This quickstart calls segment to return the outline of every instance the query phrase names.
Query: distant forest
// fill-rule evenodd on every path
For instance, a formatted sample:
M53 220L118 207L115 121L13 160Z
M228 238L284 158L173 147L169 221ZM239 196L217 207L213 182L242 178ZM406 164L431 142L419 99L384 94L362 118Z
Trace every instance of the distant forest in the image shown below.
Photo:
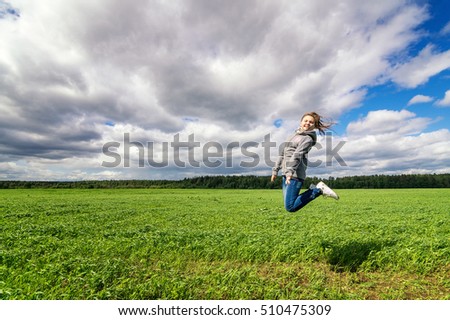
M269 176L244 176L203 176L178 180L126 180L72 181L0 181L0 189L33 188L82 188L86 189L107 188L197 188L220 189L277 189L281 188L281 176L272 184ZM362 176L340 177L338 178L330 177L326 179L314 177L307 177L304 185L307 187L312 183L316 183L322 180L332 188L341 189L404 188L450 188L450 174L414 174L412 175L384 175Z

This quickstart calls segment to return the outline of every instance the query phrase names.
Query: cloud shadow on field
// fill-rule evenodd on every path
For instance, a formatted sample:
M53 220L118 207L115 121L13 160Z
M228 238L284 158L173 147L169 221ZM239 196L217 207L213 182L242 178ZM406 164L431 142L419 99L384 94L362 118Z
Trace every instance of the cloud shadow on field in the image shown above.
M354 240L346 243L340 243L322 242L322 247L324 250L327 262L331 265L332 269L337 272L356 272L361 265L367 260L372 253L382 250L384 247L394 245L390 242L372 241L358 241Z

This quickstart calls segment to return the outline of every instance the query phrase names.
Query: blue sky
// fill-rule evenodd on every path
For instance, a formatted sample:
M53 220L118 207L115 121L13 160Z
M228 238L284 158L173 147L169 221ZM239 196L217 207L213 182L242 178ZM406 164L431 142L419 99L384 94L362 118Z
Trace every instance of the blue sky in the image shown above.
M321 147L311 151L310 158L322 165L309 168L308 174L314 176L335 176L418 173L449 173L450 167L450 2L442 0L380 0L375 2L347 0L262 1L176 0L165 2L151 0L132 4L117 0L51 0L43 2L22 0L0 1L0 73L0 180L172 179L204 175L237 174L270 175L271 163L276 159L278 146L296 129L303 112L316 111L337 123L333 129L332 145L323 137L318 141ZM325 160L337 145L345 166L335 158L329 166ZM267 137L277 146L268 150L263 147ZM168 165L157 167L151 163L166 160Z
M384 109L384 108L396 110L407 109L422 117L428 117L434 119L433 126L426 130L433 130L437 129L450 128L450 108L436 105L436 102L443 99L449 86L450 76L450 72L444 71L437 77L432 78L424 85L411 89L400 88L394 84L387 84L370 88L366 98L360 107L349 112L339 118L339 126L335 127L336 131L343 134L348 123L358 118L363 116L372 110ZM425 102L409 104L410 100L418 95L422 95L433 98L430 102Z
M433 119L440 119L433 122L433 126L427 129L428 131L438 129L450 128L450 108L436 105L436 102L443 99L450 86L450 70L447 69L429 78L425 83L413 88L404 88L392 82L385 83L382 85L370 87L369 91L360 108L354 109L340 117L338 132L343 134L348 123L366 114L370 111L384 108L398 110L407 109L422 117L429 117ZM450 37L449 22L450 2L442 0L437 0L433 1L418 1L417 4L426 5L429 18L422 23L418 27L419 32L425 35L406 48L405 53L410 57L414 57L426 46L431 43L437 51L444 52L450 50ZM433 99L429 102L418 103L409 105L410 100L418 95L424 95Z

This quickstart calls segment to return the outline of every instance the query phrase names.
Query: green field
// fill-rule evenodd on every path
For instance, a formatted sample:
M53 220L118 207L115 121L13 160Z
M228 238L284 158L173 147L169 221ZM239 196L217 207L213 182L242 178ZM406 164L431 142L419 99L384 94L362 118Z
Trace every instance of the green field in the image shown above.
M450 299L450 189L344 190L338 190L342 200L318 199L297 213L288 213L282 208L281 190L117 189L105 190L22 189L18 190L0 190L0 299Z

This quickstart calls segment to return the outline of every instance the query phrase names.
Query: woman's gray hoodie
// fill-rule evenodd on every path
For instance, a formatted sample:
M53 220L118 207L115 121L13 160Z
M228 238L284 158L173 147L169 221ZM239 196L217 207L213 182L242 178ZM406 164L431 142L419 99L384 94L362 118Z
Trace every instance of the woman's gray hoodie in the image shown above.
M284 146L281 151L275 166L272 171L272 175L277 175L279 170L282 169L282 173L287 177L291 176L292 178L296 178L304 180L306 177L306 171L308 163L307 157L310 150L316 143L317 139L316 133L314 130L308 131L302 131L298 129L293 136L290 137L287 142L284 143Z

